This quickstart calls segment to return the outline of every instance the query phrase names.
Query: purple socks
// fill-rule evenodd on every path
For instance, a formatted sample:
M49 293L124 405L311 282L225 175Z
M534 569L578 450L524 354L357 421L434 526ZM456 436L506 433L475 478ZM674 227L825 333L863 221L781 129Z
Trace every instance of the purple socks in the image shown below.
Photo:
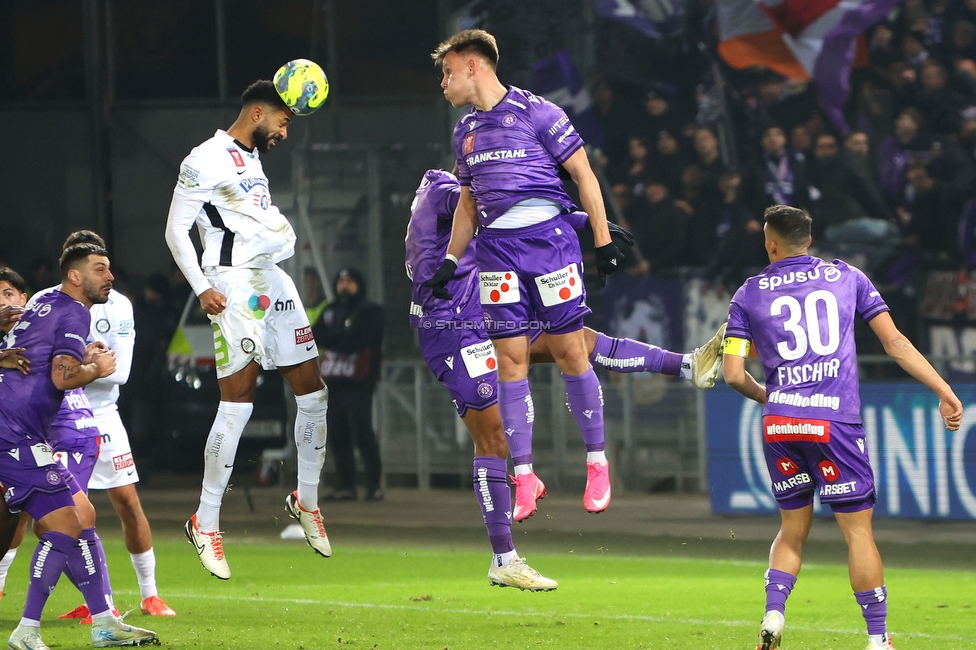
M886 633L887 597L886 587L884 585L873 590L854 593L857 602L860 606L867 625L867 634L872 635L881 635Z
M603 451L605 447L603 420L603 399L602 388L591 366L586 372L578 376L562 375L565 381L569 407L581 430L583 439L587 452Z
M93 542L97 539L93 529L84 529L81 539L76 540L65 534L49 531L43 535L37 546L31 563L30 580L23 615L27 619L39 621L44 607L62 572L68 574L82 593L91 613L95 615L103 613L109 609L103 587L101 571L102 559L99 546Z
M610 370L623 373L648 372L679 376L683 355L665 350L649 344L625 338L613 338L598 332L593 352L589 358L592 364Z
M507 460L494 457L479 456L474 458L474 490L483 515L493 553L500 554L515 550L511 532L511 493L507 479Z
M785 604L796 582L796 577L788 573L770 568L765 574L766 607L764 611L777 611L781 613L785 613Z
M528 378L513 382L498 382L499 402L500 413L514 465L532 464L532 427L534 420L534 408L529 388Z

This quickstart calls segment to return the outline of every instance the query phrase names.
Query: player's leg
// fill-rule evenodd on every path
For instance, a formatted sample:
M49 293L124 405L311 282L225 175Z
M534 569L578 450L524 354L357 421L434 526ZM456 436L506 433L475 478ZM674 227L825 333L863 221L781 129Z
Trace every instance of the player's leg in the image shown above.
M587 327L583 329L586 350L591 364L611 371L625 373L647 372L682 377L702 389L712 388L717 378L721 365L723 340L725 329L724 323L712 338L702 346L689 353L684 354L672 352L646 343L626 338L611 337ZM553 363L554 358L549 348L548 334L543 333L538 339L534 340L530 349L531 363Z
M798 497L792 501L784 499L780 501L781 527L771 546L769 558L769 568L764 575L766 598L765 613L759 635L759 649L768 650L779 647L785 625L785 608L787 599L795 585L802 561L802 548L811 530L813 510L811 492Z
M23 539L30 517L25 513L14 514L10 512L5 503L0 502L0 550L5 551L0 560L0 598L2 598L6 579L19 547Z
M279 366L282 375L291 386L296 396L297 413L294 431L298 462L298 489L286 498L286 511L301 524L308 544L316 552L324 557L331 557L332 551L318 504L318 489L321 472L325 461L327 438L327 419L329 396L314 358L293 366Z
M605 441L603 415L603 393L598 378L589 362L582 329L567 332L549 334L550 347L566 383L568 406L581 430L586 451L587 481L583 499L585 509L592 513L599 513L607 508L611 499L608 462L605 452Z
M882 561L874 539L872 525L873 507L846 512L844 506L835 506L834 511L835 517L847 543L849 552L848 559L850 582L866 623L869 640L868 648L887 650L890 642L887 635L886 623L887 609L887 591L884 582ZM858 507L855 503L848 508Z
M219 516L222 499L230 480L240 438L253 410L253 400L259 368L252 360L235 373L217 379L221 395L216 415L207 439L204 451L204 474L199 505L197 511L187 522L184 529L188 539L195 548L204 567L219 579L230 579L231 573L222 546L222 538L219 529Z
M527 376L529 367L528 360L529 336L513 336L493 340L498 363L498 401L500 413L517 477L533 473L532 460L532 437L535 412Z

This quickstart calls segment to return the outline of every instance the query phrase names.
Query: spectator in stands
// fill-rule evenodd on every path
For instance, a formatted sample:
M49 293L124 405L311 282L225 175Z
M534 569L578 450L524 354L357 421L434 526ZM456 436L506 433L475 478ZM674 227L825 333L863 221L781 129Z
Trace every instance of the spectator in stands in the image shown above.
M801 124L792 128L790 135L790 147L795 155L800 161L807 162L811 161L813 156L813 140L807 126Z
M594 101L597 117L604 135L605 143L603 148L608 161L612 164L622 164L626 159L628 148L628 140L637 130L636 126L641 118L641 113L639 107L628 102L626 97L615 92L609 83L601 80L594 88Z
M844 140L844 147L848 154L859 159L870 168L869 162L870 156L870 143L868 135L864 131L852 130L847 133Z
M941 63L933 59L928 59L920 67L918 87L910 86L911 90L909 98L910 103L918 108L924 122L935 133L954 133L958 126L959 112L963 106L962 97L948 86L947 72Z
M976 162L976 106L970 106L961 112L959 129L957 135L957 142L960 148L970 161Z
M632 201L626 217L635 236L637 244L649 266L650 274L659 275L688 264L688 260L686 256L688 228L690 219L686 212L677 207L669 195L668 187L661 178L651 177L647 182L644 191Z
M662 130L657 135L655 151L651 159L652 174L665 182L672 196L678 195L681 189L681 172L689 163L688 156L681 150L679 142L674 133L668 130Z
M819 192L819 199L811 204L815 218L814 222L832 243L848 243L871 244L881 242L888 244L895 229L889 222L889 212L877 188L864 167L852 160L846 152L840 150L836 135L825 133L816 138L815 159L811 175L813 184Z
M742 179L738 172L730 171L722 174L718 180L722 197L719 221L715 232L719 247L706 270L706 278L724 284L738 285L746 277L745 273L746 269L763 268L769 263L764 246L763 226L755 216L761 212L749 208L739 197Z
M947 204L951 193L943 182L933 179L924 161L914 160L909 164L906 174L909 185L912 189L910 198L897 208L897 224L904 243L923 252L927 259L940 258L948 259L949 254L955 254L958 225L958 211L949 208Z
M753 172L753 181L755 198L753 207L759 213L768 206L778 204L807 208L809 204L809 181L805 162L787 149L785 133L779 125L770 125L763 132L761 142L762 154Z
M899 204L905 183L905 171L911 158L928 159L931 153L932 140L923 130L923 120L920 112L914 108L906 108L900 112L895 122L895 135L884 138L879 149L879 187L888 199L895 204Z
M676 132L681 124L672 109L670 103L673 92L671 88L662 84L657 84L647 92L644 103L645 111L640 124L640 135L645 141L650 143L654 142L661 131L666 130Z

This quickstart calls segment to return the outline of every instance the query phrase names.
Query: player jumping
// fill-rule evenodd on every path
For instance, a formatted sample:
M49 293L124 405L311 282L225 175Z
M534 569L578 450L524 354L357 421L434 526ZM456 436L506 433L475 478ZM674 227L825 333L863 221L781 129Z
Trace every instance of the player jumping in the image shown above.
M516 503L513 511L506 474L509 449L498 405L496 359L493 347L484 330L473 241L461 257L453 279L445 286L452 299L439 301L424 283L432 277L448 247L453 216L462 190L455 175L441 170L428 170L416 193L406 237L406 271L412 282L411 325L417 328L425 361L438 380L450 391L456 408L475 442L474 485L494 554L488 576L490 584L538 591L555 589L558 583L539 574L516 555L511 532L511 520L521 521L536 512L536 500L545 496L545 487L533 472L516 476ZM690 354L682 355L629 339L616 339L584 327L586 349L593 364L625 372L655 372L685 377L702 389L713 386L719 370L723 327L709 343ZM534 329L530 352L532 362L552 362L548 335ZM586 215L574 213L562 217L570 227L582 228Z
M286 136L292 115L269 80L261 80L250 85L243 93L241 114L226 132L219 129L213 137L192 150L182 164L166 227L166 240L177 263L214 326L216 369L221 399L206 445L203 487L198 510L186 524L185 531L205 568L222 580L232 576L222 546L219 519L221 501L229 481L242 432L251 413L259 369L278 369L295 392L298 411L294 431L298 454L298 488L286 498L286 511L302 525L309 546L326 558L332 553L318 505L318 484L325 457L328 394L317 367L317 350L300 295L290 277L275 264L293 255L296 237L291 225L273 204L259 155L268 152ZM201 267L188 232L196 223L204 248Z
M772 545L766 580L766 607L757 650L779 648L785 623L785 605L801 567L801 551L812 525L814 490L832 510L849 548L850 583L867 625L868 650L892 650L886 626L887 596L881 559L874 540L871 521L877 495L861 423L858 371L854 338L855 315L859 313L882 342L885 350L902 368L939 397L939 410L949 431L959 429L963 406L952 390L894 324L882 297L862 271L839 260L827 262L808 254L812 220L802 209L777 204L765 210L765 246L771 264L759 275L746 280L732 299L725 343L724 374L726 382L741 394L763 405L764 454L783 523ZM763 387L744 368L751 344L755 346L767 377Z

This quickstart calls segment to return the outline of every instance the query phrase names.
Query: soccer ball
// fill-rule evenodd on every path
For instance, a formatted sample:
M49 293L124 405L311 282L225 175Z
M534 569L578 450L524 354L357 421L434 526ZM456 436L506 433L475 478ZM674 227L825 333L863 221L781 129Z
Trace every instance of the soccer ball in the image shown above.
M312 61L305 59L295 59L282 66L274 76L273 83L279 95L286 105L294 114L303 116L312 114L324 104L329 92L329 83L325 73L319 65Z

